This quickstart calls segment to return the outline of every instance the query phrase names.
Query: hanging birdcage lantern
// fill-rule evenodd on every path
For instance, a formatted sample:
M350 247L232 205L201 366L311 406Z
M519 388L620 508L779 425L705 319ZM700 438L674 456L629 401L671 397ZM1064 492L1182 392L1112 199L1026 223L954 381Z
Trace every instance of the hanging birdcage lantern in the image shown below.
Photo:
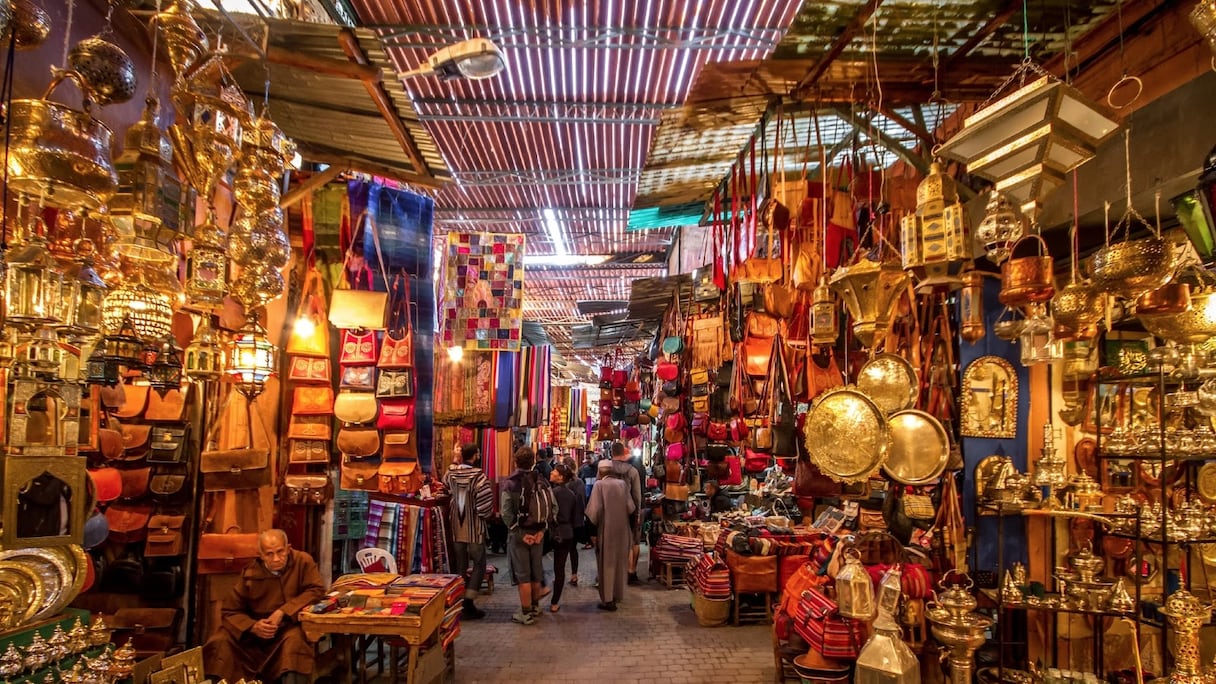
M872 581L865 567L861 562L859 552L851 546L845 553L845 563L835 577L838 611L841 616L855 619L868 620L874 616L875 608L875 599Z
M190 249L186 255L186 267L185 292L191 304L207 307L217 306L222 303L227 285L228 264L227 251L228 246L226 233L217 223L213 212L209 211L206 221L196 229Z
M150 281L141 273L137 271L140 275L130 275L119 288L112 291L106 296L103 306L103 319L107 330L117 329L130 323L138 340L154 340L171 331L173 312L173 303L170 296L157 291Z
M918 185L916 212L901 219L901 249L904 269L913 272L920 281L918 288L930 289L941 286L955 287L959 282L957 277L969 256L965 224L965 211L959 200L956 181L946 174L938 162L934 161L926 178Z
M93 267L94 246L91 240L79 239L76 243L77 262L66 271L62 285L60 329L69 335L82 336L96 336L102 331L103 323L102 311L106 294L108 289Z
M984 316L983 298L984 276L980 271L973 268L963 273L962 278L963 286L959 292L960 320L960 337L972 345L984 337L986 333L986 324Z
M155 98L149 97L140 120L127 130L124 149L115 162L119 180L118 192L108 202L110 219L122 234L141 236L153 242L157 241L159 232L163 229L172 233L184 233L192 224L193 203L188 189L183 187L173 167L173 150L169 139L156 123L159 104Z
M115 327L111 328L107 322L107 329L117 331L106 335L104 339L106 358L126 367L135 367L139 365L141 359L143 344L130 317L125 315Z
M835 343L839 335L839 308L825 277L821 275L818 286L814 287L812 309L811 340L814 345L831 345Z
M207 381L217 379L223 372L224 349L219 341L218 336L211 325L210 316L204 314L192 340L185 350L184 371L188 378L198 381Z
M179 389L182 383L183 375L183 368L182 351L177 344L173 335L169 334L161 338L157 343L158 347L156 360L147 367L146 374L150 385L160 396L164 396L168 391Z
M238 390L251 399L261 393L267 380L277 371L277 349L269 340L264 329L252 314L247 324L233 337L230 356L231 362L226 372L236 379Z
M108 338L101 338L94 346L86 361L86 382L89 384L107 386L116 386L121 380L121 366L118 360L108 353L109 343Z
M60 322L63 275L58 264L49 252L45 241L39 236L30 234L28 242L14 247L6 257L8 271L5 283L6 323L21 328L31 328Z

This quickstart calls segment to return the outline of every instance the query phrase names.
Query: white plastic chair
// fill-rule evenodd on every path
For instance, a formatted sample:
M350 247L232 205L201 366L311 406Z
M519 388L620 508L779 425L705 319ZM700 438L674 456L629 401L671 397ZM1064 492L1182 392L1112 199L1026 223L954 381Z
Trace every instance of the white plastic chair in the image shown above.
M358 550L355 555L356 562L365 573L368 567L373 565L380 561L383 563L384 571L390 573L397 574L397 565L395 559L387 550L375 547Z

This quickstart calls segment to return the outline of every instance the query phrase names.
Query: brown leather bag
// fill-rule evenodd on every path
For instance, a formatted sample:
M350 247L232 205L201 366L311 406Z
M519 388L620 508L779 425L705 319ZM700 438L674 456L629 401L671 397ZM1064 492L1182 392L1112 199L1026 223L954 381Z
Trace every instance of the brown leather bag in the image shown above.
M138 418L142 416L147 405L150 389L150 385L139 385L127 383L122 385L124 400L121 406L114 411L115 417L126 419Z
M334 407L334 396L332 387L326 386L301 386L294 389L291 411L293 415L329 415L333 413Z
M735 592L748 593L774 593L778 591L777 555L761 556L749 556L739 554L727 547L725 561L730 570L732 587Z
M341 391L333 403L333 414L340 420L347 423L358 424L371 423L375 421L379 411L376 397L373 392Z
M205 450L201 453L199 469L203 476L203 491L224 491L256 488L271 485L269 449L254 447L253 426L255 421L261 424L261 415L254 412L252 401L246 400L247 440L245 447L222 449L209 449L223 420L216 420L204 443ZM225 416L225 410L221 408L220 416Z
M288 461L293 464L324 463L329 463L329 442L322 440L305 440L289 439Z
M424 477L419 462L415 461L383 461L379 467L379 490L383 493L397 495L406 495L418 493L424 482Z
M158 422L180 422L184 420L189 397L189 390L182 391L178 390L170 390L162 397L159 392L152 392L148 393L147 407L144 413L144 418L149 421Z
M150 557L180 556L184 551L183 535L182 530L185 520L185 516L164 515L153 515L148 522L144 556Z
M147 524L152 512L152 506L148 505L128 504L112 504L107 508L105 513L109 529L109 540L119 544L137 543L145 539Z
M140 460L146 457L150 447L151 425L125 424L121 427L124 451L117 460L134 461Z
M840 495L842 489L840 483L836 482L825 475L804 455L798 459L795 469L794 484L794 492L797 497L828 497Z
M336 440L336 445L339 451L350 458L366 458L377 454L380 450L380 433L374 426L354 426L346 425L339 430Z
M240 533L238 527L237 532L223 533L205 533L200 535L197 553L198 564L196 569L199 574L224 574L239 573L258 556L258 533Z
M110 638L120 643L131 642L134 648L142 652L164 652L170 650L176 642L177 624L179 611L175 608L121 608L112 615L105 615L105 624L114 630Z
M776 282L765 285L763 294L765 313L780 319L788 319L793 316L797 294L796 290L783 282Z
M148 488L153 498L162 502L168 502L185 496L188 492L186 485L189 479L186 473L163 473L158 470L150 480Z
M844 385L843 377L834 355L834 351L830 351L826 364L821 366L814 353L809 356L806 364L807 372L807 388L808 398L813 400L826 391Z
M123 434L117 422L108 418L102 423L106 426L98 428L98 450L103 460L117 460L122 458L125 446Z
M385 432L383 438L384 448L383 455L386 460L416 460L418 455L416 441L412 432L402 431Z
M280 503L294 505L325 505L334 495L333 485L328 474L286 474L280 489Z
M151 466L137 468L130 468L119 470L122 482L122 487L121 498L128 500L138 499L146 494L148 490L149 481L151 476Z
M341 465L340 476L340 485L342 489L350 490L379 491L379 479L378 474L379 464L365 462L344 460Z
M290 419L287 437L291 439L328 441L331 437L331 429L332 418L327 415L292 415Z

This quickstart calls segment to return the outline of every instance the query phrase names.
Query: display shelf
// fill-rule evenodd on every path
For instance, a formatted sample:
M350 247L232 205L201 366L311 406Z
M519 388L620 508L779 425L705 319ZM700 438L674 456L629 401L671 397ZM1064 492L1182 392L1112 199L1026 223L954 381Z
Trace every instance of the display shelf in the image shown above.
M1124 617L1133 618L1136 614L1135 610L1126 612L1106 610L1089 610L1074 608L1068 608L1059 606L1033 605L1024 602L1016 604L1001 603L1001 609L1006 611L1021 610L1052 613L1075 614L1120 618ZM1059 594L1049 594L1047 598L1059 598Z
M1102 460L1148 461L1166 461L1199 462L1216 459L1216 453L1202 454L1177 455L1159 454L1112 454L1100 450L1095 452L1095 457Z
M1216 536L1185 540L1171 539L1167 539L1157 535L1146 535L1122 531L1107 531L1105 534L1116 537L1136 540L1148 543L1159 544L1167 544L1181 546L1188 546L1202 544L1211 544L1216 543Z

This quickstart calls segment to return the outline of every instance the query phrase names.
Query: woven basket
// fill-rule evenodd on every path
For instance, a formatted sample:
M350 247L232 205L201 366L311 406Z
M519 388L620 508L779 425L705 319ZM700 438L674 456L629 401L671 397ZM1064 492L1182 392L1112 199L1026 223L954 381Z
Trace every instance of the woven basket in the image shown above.
M730 616L731 600L713 600L705 598L695 592L690 591L692 606L699 624L704 627L714 627L726 624Z

